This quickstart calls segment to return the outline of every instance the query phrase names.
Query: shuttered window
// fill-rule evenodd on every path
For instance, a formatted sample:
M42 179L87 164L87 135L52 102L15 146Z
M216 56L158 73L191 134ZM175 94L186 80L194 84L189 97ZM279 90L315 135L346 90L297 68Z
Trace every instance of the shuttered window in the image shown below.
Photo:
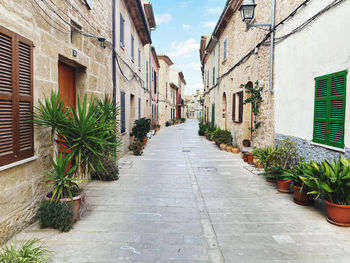
M33 81L32 77L33 63L33 46L32 42L10 31L5 29L0 26L0 166L15 162L34 156L34 137L32 117L33 101Z
M345 119L346 97L346 91L347 71L344 71L336 73L316 78L315 81L316 86L315 89L314 124L313 139L314 142L336 147L339 148L344 148L344 131Z
M124 45L124 23L125 21L122 14L120 14L120 43L124 48L125 43Z
M240 91L240 92L233 94L232 113L232 120L237 123L242 123L243 121L243 91Z
M211 120L212 125L215 125L215 103L212 104Z
M124 133L125 131L125 93L121 91L120 96L121 94L120 105L121 122L121 133Z

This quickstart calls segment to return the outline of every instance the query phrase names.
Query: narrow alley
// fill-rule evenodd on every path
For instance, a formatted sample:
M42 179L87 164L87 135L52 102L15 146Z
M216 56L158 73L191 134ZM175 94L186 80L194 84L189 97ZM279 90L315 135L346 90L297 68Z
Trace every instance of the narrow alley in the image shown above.
M197 135L198 121L189 120L184 124L164 128L150 140L142 156L125 155L120 161L120 180L113 182L91 182L86 191L88 197L87 210L82 219L76 223L72 232L59 234L55 229L40 229L37 223L29 227L14 238L18 240L34 237L41 238L51 251L55 252L54 262L104 263L131 262L271 262L349 262L350 230L334 226L326 222L322 201L311 207L298 206L292 200L292 195L278 193L274 185L266 182L264 177L253 174L238 155L219 150L214 144Z

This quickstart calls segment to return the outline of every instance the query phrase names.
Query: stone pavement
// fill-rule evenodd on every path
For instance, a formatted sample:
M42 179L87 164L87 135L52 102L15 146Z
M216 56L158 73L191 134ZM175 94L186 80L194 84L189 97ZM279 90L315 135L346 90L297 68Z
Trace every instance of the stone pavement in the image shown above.
M36 223L17 235L17 240L33 237L42 238L47 246L56 253L54 262L98 263L139 262L151 263L180 262L189 263L208 262L350 262L350 229L333 226L326 221L323 203L318 201L314 207L305 207L294 204L291 195L278 193L274 185L266 182L263 178L248 171L240 156L221 151L211 142L197 135L198 121L188 120L185 124L162 128L158 134L150 140L142 156L127 155L120 160L120 180L115 182L91 182L86 190L88 201L88 210L70 233L59 233L54 230L40 229Z

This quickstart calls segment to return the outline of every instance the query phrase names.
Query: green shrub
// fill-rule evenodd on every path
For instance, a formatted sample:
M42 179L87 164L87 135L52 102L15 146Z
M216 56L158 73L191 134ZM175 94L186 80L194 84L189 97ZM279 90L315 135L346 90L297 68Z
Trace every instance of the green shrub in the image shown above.
M47 263L52 262L52 252L48 250L41 244L39 239L32 239L17 245L13 244L9 246L6 246L0 250L0 263Z
M64 202L55 203L44 200L41 203L39 208L37 217L41 228L51 227L58 230L62 232L67 232L72 228L74 223L73 214L73 209L72 211L73 206L71 202L68 203Z
M183 123L187 120L185 118L181 118L180 122Z
M232 142L233 138L231 132L227 130L223 130L219 129L215 131L213 135L213 139L216 143L216 144L220 145L222 143L229 144L227 145L232 145Z
M104 159L103 161L102 159L103 169L100 170L93 173L92 175L92 179L96 180L109 181L114 181L119 179L119 170L117 165L115 161L110 159Z
M151 127L150 122L151 122L150 119L142 118L138 120L137 119L134 123L134 127L132 129L132 133L135 138L136 139L141 142L141 140L142 142L147 135L147 134L150 130Z
M199 122L199 128L198 133L200 136L204 136L206 132L208 124L204 122Z

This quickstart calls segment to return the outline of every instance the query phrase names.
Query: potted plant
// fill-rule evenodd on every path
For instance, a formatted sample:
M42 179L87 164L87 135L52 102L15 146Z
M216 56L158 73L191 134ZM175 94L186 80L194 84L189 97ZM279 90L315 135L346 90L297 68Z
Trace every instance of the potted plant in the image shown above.
M132 148L133 152L135 156L139 156L142 155L142 151L144 147L144 146L143 142L135 141Z
M303 169L303 176L301 176L302 181L305 183L309 190L308 194L315 195L315 198L322 198L325 203L328 216L327 219L330 223L340 226L350 226L350 159L346 159L341 157L339 159L332 162L331 163L325 160L319 164L315 162L311 163Z
M167 127L171 126L171 124L168 120L165 124L166 128Z
M294 202L300 205L310 205L313 203L313 199L312 195L308 195L308 188L302 180L300 176L306 176L306 174L304 175L304 170L307 166L312 165L312 163L308 164L305 164L305 162L301 162L301 163L297 165L292 169L284 173L286 179L288 179L291 181L291 185L293 189L294 198Z
M234 135L231 137L233 138L232 145L232 153L237 154L239 153L239 150L236 139L236 134L234 131Z
M253 165L254 165L253 158L254 160L254 157L252 153L248 152L247 155L247 160L248 164Z
M250 147L251 145L251 143L249 139L244 139L242 142L244 147Z
M232 135L230 131L226 130L217 129L213 134L213 140L214 140L216 144L220 146L221 150L226 150L227 146L231 145L232 143Z
M244 162L248 162L248 152L244 151L242 151L242 157L244 161Z
M161 126L158 124L156 126L156 132L159 132Z
M266 153L266 149L262 148L254 148L253 152L252 153L254 157L253 161L256 167L258 168L262 168L265 166L261 163L260 158L264 158L264 156Z

